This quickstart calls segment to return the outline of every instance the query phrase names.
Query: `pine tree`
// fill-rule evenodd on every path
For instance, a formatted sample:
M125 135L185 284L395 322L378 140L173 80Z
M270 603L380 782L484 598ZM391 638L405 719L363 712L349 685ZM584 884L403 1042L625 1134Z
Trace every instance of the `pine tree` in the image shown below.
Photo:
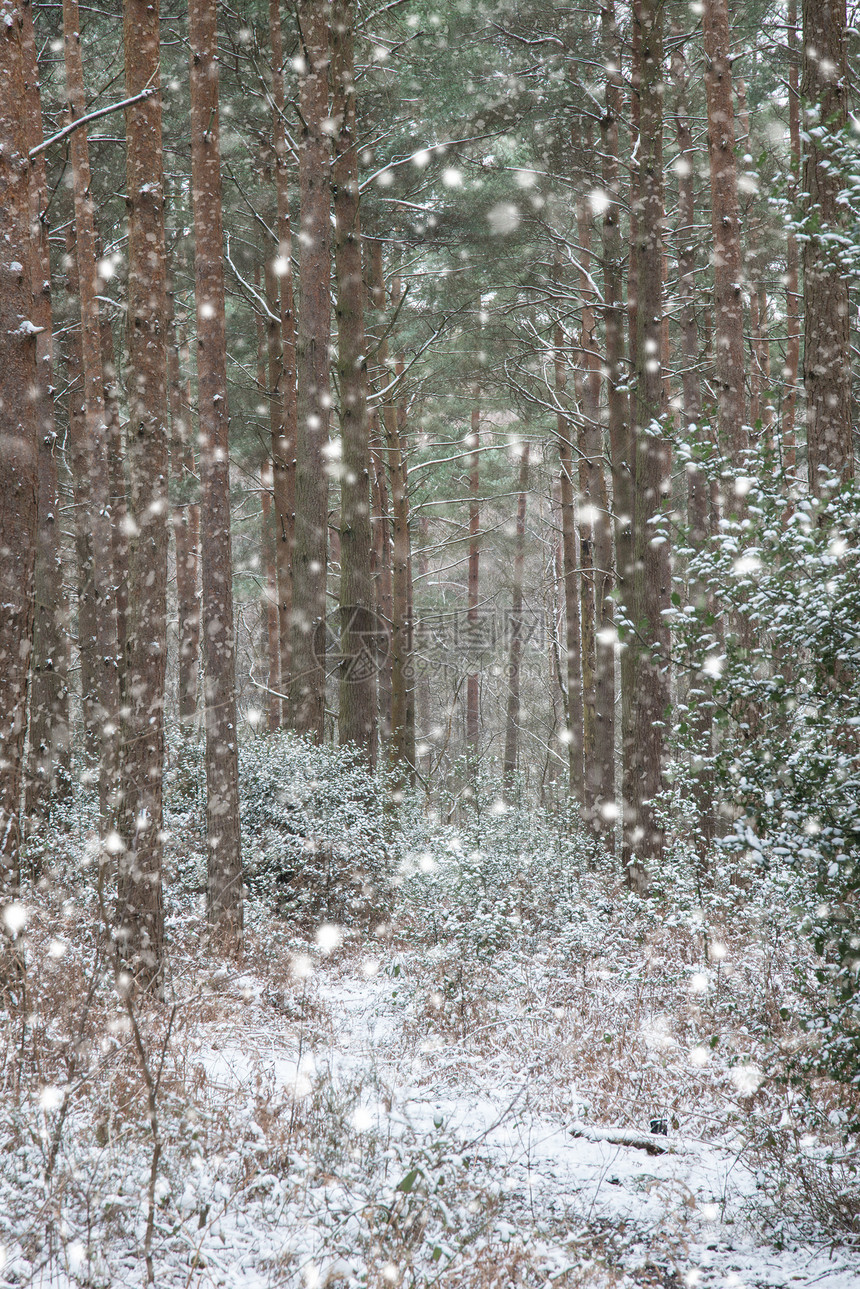
M806 406L809 483L816 497L823 492L822 469L843 482L855 476L851 412L851 381L848 280L827 244L844 220L839 202L841 183L838 167L832 164L833 140L847 125L846 0L803 0L803 61L800 94L813 116L807 123L803 169L803 186L807 201L809 235L803 244L804 337L803 372Z
M30 392L37 382L36 327L32 320L33 303L26 115L21 111L26 85L21 6L13 0L4 0L0 30L0 232L3 244L3 280L0 286L0 406L4 427L2 467L0 477L0 677L0 900L15 892L19 879L19 812L26 719L27 675L33 636L33 603L37 521L37 428Z
M47 208L49 199L45 155L43 150L30 163L30 230L33 276L33 322L38 330L36 337L37 375L34 404L38 441L38 526L35 583L34 643L31 659L28 740L29 749L25 804L26 817L34 823L49 816L53 802L67 794L69 786L70 733L65 639L68 613L60 563L59 489L57 463L57 435L54 406L54 359L52 289ZM23 24L22 38L27 96L27 148L38 148L43 142L42 111L32 6L29 0L22 7Z
M727 0L705 0L703 25L706 62L705 80L708 118L708 143L711 185L711 219L713 240L714 284L715 367L718 398L719 426L723 449L736 464L748 442L745 424L745 356L743 322L743 270L735 147L736 137L732 85L730 37Z
M82 467L85 471L88 505L85 521L91 544L93 606L89 620L93 633L91 638L80 637L81 652L88 651L96 690L89 697L96 714L100 760L99 788L103 825L108 826L117 807L119 764L119 704L116 619L110 516L110 492L98 280L97 251L86 127L79 127L71 136L75 221L75 247L81 330L80 347L83 405ZM63 15L66 81L70 121L78 120L86 111L78 0L64 0Z
M334 0L332 11L332 54L331 73L336 119L339 123L332 174L335 221L334 249L342 458L341 497L340 676L339 741L358 745L371 768L375 763L377 746L375 655L376 644L371 573L370 459L367 396L367 369L355 110L354 19L352 0Z
M270 377L274 524L277 579L281 693L288 693L291 673L292 571L295 495L295 465L297 430L296 341L288 170L288 154L285 125L284 60L280 0L269 0L269 27L272 58L272 129L276 199L278 255L266 268L267 298L274 317L268 320ZM284 701L284 716L289 715Z
M505 743L503 770L503 783L509 795L512 791L517 770L521 703L520 674L523 646L523 588L525 557L526 516L529 473L529 444L525 441L521 450L518 477L518 497L515 540L514 571L511 602L509 658L508 663L508 693L506 710Z
M192 152L192 202L194 215L202 550L202 632L204 644L204 701L206 744L208 876L207 913L213 940L226 953L237 953L242 947L244 909L238 790L238 763L230 517L229 436L222 230L222 198L216 15L215 0L189 0L189 20Z
M127 359L129 406L127 445L129 471L128 526L130 532L125 711L122 735L122 838L126 848L119 860L118 917L124 948L136 976L143 984L160 979L163 952L164 918L162 893L164 713L167 630L166 607L168 521L167 278L161 114L159 5L138 0L124 0L124 33L126 93L130 98L151 87L156 92L126 109L128 241Z
M323 739L325 711L325 644L328 501L328 477L323 449L328 440L331 403L329 381L331 221L330 158L327 125L329 118L329 0L300 0L297 10L302 68L299 78L299 108L301 123L299 149L300 210L299 267L300 303L296 348L298 388L294 551L292 565L292 614L290 699L291 719L295 731Z
M661 857L663 833L654 815L653 800L663 787L664 733L669 701L667 674L669 640L664 611L669 608L670 578L668 555L663 543L655 544L651 521L663 505L670 483L660 423L664 406L661 360L662 324L663 203L662 108L663 84L663 7L659 0L642 0L638 22L639 40L638 65L634 79L639 88L639 176L632 209L635 214L635 240L630 295L635 302L635 342L633 358L635 372L632 555L632 618L627 646L632 657L631 678L632 720L624 735L624 863L631 885L644 888L648 862Z

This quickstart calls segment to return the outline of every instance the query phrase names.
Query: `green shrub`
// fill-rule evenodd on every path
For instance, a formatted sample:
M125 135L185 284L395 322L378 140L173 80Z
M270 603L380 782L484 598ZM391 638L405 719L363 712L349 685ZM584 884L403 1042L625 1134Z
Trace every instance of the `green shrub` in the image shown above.
M746 493L739 515L721 519L719 533L704 549L681 551L688 561L687 578L702 591L697 601L682 608L679 596L674 621L676 656L692 680L674 732L680 756L674 768L676 784L689 785L691 755L710 774L729 815L719 849L746 883L767 877L781 887L799 931L811 937L819 960L805 1023L818 1039L811 1047L822 1070L843 1081L860 1081L860 577L860 496L854 486L836 492L827 503L796 496L787 504L784 483L771 460L750 460L743 481L736 481L716 462L706 467L719 473L720 485ZM713 750L700 744L701 711L711 710L716 735ZM718 632L718 619L727 624L724 638Z
M392 785L385 771L371 774L353 749L317 745L285 732L251 740L240 747L240 813L245 868L251 890L301 927L312 928L327 920L347 926L372 926L388 918L393 894L393 853L388 837L391 828L390 803Z

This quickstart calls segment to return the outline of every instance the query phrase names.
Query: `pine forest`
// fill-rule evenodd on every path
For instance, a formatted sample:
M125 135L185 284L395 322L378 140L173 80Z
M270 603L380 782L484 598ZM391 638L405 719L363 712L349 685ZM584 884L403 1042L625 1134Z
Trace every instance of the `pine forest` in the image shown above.
M780 1289L860 1287L860 488L854 426L860 423L860 8L844 0L138 0L0 0L0 1289Z

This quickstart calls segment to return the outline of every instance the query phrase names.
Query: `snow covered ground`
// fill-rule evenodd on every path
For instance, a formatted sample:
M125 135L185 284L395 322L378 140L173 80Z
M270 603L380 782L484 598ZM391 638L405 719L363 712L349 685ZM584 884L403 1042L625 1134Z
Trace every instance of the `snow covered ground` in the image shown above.
M75 955L84 980L86 952L49 936L49 922L30 927L34 997L55 998L53 1018L31 1013L13 1034L42 1063L31 1085L13 1087L14 1051L7 1047L0 1144L0 1286L142 1286L149 1277L157 1286L229 1286L233 1289L417 1286L712 1286L716 1289L860 1286L860 1249L844 1245L803 1207L802 1191L753 1150L753 1123L790 1122L791 1097L770 1083L740 1004L762 972L759 958L699 971L677 956L677 931L643 950L614 918L603 948L577 958L567 946L535 941L482 959L450 943L431 945L322 932L318 944L299 945L265 920L251 935L243 968L224 968L189 942L173 955L168 1002L136 1015L146 1067L156 1083L156 1134L147 1123L146 1080L127 1007L108 984L98 1014L69 983ZM69 1043L76 1016L86 1016L87 1042ZM808 1133L802 1147L812 1160L822 1144ZM652 1117L665 1119L666 1136L650 1132ZM72 1008L60 1021L60 993Z
M747 1220L756 1191L756 1175L743 1159L744 1140L729 1135L719 1144L670 1131L666 1138L628 1128L587 1124L575 1085L568 1087L569 1113L547 1108L538 1048L530 1065L516 1067L501 1053L489 1060L465 1038L450 1044L409 1025L409 991L372 960L316 972L308 991L322 1018L301 1057L297 1037L262 1026L252 1040L200 1052L210 1080L247 1095L260 1083L306 1097L320 1081L345 1095L355 1136L372 1135L392 1163L383 1173L388 1191L421 1169L432 1186L438 1173L475 1167L480 1177L473 1189L492 1199L492 1220L469 1248L460 1242L482 1224L468 1185L463 1185L460 1212L448 1210L449 1228L432 1234L456 1284L458 1257L479 1269L483 1247L492 1266L500 1266L500 1245L531 1264L535 1284L601 1283L714 1285L732 1289L813 1284L834 1289L860 1285L860 1256L799 1244L778 1249L757 1239ZM305 1284L329 1284L333 1275L350 1279L350 1260L331 1248L331 1227L295 1224L289 1239ZM318 1197L345 1228L365 1200L335 1182L330 1197L323 1183ZM272 1284L258 1260L235 1258L231 1279ZM389 1266L390 1283L411 1283L409 1261ZM259 997L261 982L246 974L234 985ZM402 975L421 968L417 955L414 963L400 961Z

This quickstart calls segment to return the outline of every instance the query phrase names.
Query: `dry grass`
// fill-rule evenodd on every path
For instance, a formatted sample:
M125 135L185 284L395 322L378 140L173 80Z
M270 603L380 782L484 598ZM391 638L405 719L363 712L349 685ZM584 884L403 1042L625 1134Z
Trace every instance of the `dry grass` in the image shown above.
M699 934L679 925L654 926L627 938L608 912L602 945L575 956L566 944L546 943L483 957L454 942L429 949L407 934L351 938L329 959L298 943L274 921L250 927L243 963L226 967L209 955L193 916L174 921L166 999L137 998L130 1018L100 934L94 902L51 887L32 903L21 945L23 970L11 979L0 1017L2 1040L0 1142L6 1164L6 1195L21 1191L0 1224L0 1240L13 1234L27 1265L20 1283L35 1283L45 1267L70 1265L71 1249L84 1248L75 1276L84 1285L112 1284L121 1258L139 1250L154 1136L147 1115L147 1078L131 1027L137 1024L149 1072L159 1071L157 1103L162 1153L155 1166L154 1235L160 1283L176 1286L205 1273L216 1284L218 1239L240 1239L239 1215L252 1213L261 1230L304 1221L331 1245L362 1257L369 1287L435 1284L444 1289L528 1289L548 1282L542 1252L521 1230L501 1232L497 1221L506 1210L486 1159L463 1168L454 1141L412 1139L405 1154L384 1131L358 1132L353 1117L368 1083L329 1077L323 1062L300 1089L274 1076L265 1056L270 1048L325 1056L340 1041L342 1020L326 1002L326 989L360 979L368 958L378 960L397 1027L369 1076L375 1097L390 1109L397 1079L418 1058L424 1063L417 1082L469 1085L481 1067L529 1073L529 1098L546 1115L571 1116L585 1103L590 1123L646 1128L654 1113L669 1118L673 1134L708 1139L739 1131L770 1170L775 1204L803 1206L834 1229L857 1231L859 1203L825 1156L840 1134L828 1130L827 1113L846 1106L845 1089L817 1085L816 1152L801 1145L809 1106L776 1080L780 1054L796 1049L803 1036L782 1005L788 966L774 946L750 946L748 928L710 936L725 947L717 968ZM550 1233L571 1255L551 1283L562 1286L621 1285L642 1232L620 1221L608 1227L597 1214L577 1212L574 1198ZM662 1236L662 1256L639 1259L635 1283L649 1289L676 1289L685 1248L684 1213ZM260 1254L274 1284L301 1284L311 1253L294 1248ZM228 1049L248 1056L247 1078L215 1082L212 1055ZM764 1076L754 1089L734 1084L732 1062L753 1061ZM422 1179L408 1192L396 1188L415 1159ZM314 975L305 975L307 954L314 958ZM777 1128L789 1108L791 1128Z

